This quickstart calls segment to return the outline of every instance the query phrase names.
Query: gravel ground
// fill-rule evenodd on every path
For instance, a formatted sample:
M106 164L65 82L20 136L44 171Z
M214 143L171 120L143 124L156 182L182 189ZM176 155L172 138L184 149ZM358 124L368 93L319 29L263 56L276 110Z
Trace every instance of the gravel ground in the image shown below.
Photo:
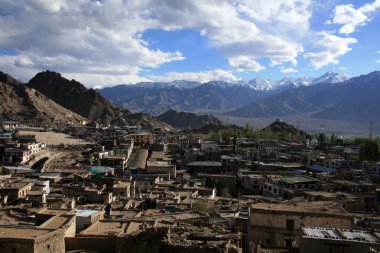
M49 145L58 145L62 144L69 145L76 145L91 144L91 142L86 141L82 139L76 139L76 138L69 135L62 133L50 132L46 132L30 131L22 130L18 133L21 135L36 135L36 138L37 142L47 143Z

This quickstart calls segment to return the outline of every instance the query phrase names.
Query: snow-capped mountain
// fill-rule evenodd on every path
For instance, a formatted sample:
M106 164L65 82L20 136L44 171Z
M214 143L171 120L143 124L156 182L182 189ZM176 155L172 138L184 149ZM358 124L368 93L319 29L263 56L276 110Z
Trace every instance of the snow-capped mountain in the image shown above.
M251 88L255 90L259 90L266 91L275 89L275 88L277 85L277 81L276 81L269 79L257 78L255 78L247 82L247 85Z
M335 83L341 81L347 80L348 76L329 72L317 78L302 77L298 78L284 78L278 81L269 79L259 78L234 82L218 81L217 80L204 83L180 80L171 82L146 82L133 85L120 85L99 90L100 93L114 103L124 108L134 111L143 111L154 115L158 115L170 109L193 112L204 111L226 112L224 111L232 110L250 103L278 93L300 87L305 87L317 85L322 85L322 83Z
M345 74L341 74L330 72L326 72L326 73L319 77L314 79L312 82L312 84L325 83L338 83L343 82L350 79L350 76L349 76Z
M230 82L219 80L210 81L206 83L203 83L195 81L177 80L170 82L144 82L138 83L132 86L147 89L158 89L166 88L184 89L192 89L198 87L202 85L206 85L225 88L227 87L240 86L248 87L254 90L265 91L272 91L278 89L283 90L289 88L312 85L320 83L337 83L345 81L351 78L347 75L330 72L328 72L317 78L306 77L292 78L285 77L279 80L266 79L258 77L250 80L245 80L234 82Z
M138 86L138 87L146 89L155 89L168 88L187 89L191 89L200 86L202 83L194 81L178 80L174 80L176 81L168 82L142 82L135 85Z
M307 86L314 85L322 83L339 83L350 79L349 75L330 72L328 72L317 78L307 77L292 78L286 77L281 79L276 81L276 80L260 78L256 78L249 80L244 80L237 82L231 83L223 81L213 81L206 83L216 86L228 87L233 86L245 86L250 88L254 90L263 91L271 91L280 90L282 91L286 89L294 88L302 86Z
M279 117L309 113L312 118L316 118L336 120L341 120L353 122L367 122L371 120L380 118L379 104L380 98L380 72L376 71L366 75L350 78L348 76L328 72L322 76L311 81L310 84L287 90L270 95L263 99L251 102L251 103L227 113L224 115L239 117Z

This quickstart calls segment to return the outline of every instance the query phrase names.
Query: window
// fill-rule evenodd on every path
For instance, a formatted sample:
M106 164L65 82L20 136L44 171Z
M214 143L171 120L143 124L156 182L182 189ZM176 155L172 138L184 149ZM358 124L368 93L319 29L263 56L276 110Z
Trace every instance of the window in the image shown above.
M293 240L289 239L285 239L285 246L288 247L292 247Z
M287 219L286 221L286 225L287 229L292 230L294 229L294 220L290 219Z

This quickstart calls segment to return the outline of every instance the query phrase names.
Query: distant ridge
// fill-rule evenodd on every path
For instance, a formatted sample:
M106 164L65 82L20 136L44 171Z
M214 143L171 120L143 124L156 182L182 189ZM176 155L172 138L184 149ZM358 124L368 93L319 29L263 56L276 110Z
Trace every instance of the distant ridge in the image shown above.
M348 80L349 76L342 74L328 72L317 78L302 77L298 78L284 78L278 81L267 79L257 78L247 81L230 82L220 81L212 81L205 83L190 81L156 82L145 82L132 85L120 85L99 89L98 92L118 106L134 111L140 111L149 113L153 115L159 115L169 110L185 111L197 113L221 113L233 110L253 102L258 101L281 92L299 87L313 86L325 83L334 84Z
M209 124L212 124L218 126L223 126L223 123L217 118L213 116L209 115L197 115L193 113L183 112L178 112L174 110L170 110L158 116L159 119L176 128L181 129L198 129L203 127Z
M376 71L369 74L351 78L343 82L331 84L332 83L321 83L317 85L305 86L287 90L254 102L229 112L225 113L225 115L240 117L280 117L308 113L314 118L328 119L357 122L366 121L373 119L380 119L380 72Z

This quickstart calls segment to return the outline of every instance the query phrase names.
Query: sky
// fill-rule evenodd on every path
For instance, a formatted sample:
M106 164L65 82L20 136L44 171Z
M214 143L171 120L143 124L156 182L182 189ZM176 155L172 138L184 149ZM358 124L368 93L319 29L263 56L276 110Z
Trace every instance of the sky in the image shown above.
M64 77L77 80L89 87L101 87L124 83L131 84L147 81L157 81L190 80L204 82L212 80L236 81L252 79L258 77L278 80L284 77L317 77L328 71L356 76L380 69L380 0L326 0L320 1L300 0L118 0L0 0L0 70L9 74L22 81L27 81L40 71L53 70L61 73Z

